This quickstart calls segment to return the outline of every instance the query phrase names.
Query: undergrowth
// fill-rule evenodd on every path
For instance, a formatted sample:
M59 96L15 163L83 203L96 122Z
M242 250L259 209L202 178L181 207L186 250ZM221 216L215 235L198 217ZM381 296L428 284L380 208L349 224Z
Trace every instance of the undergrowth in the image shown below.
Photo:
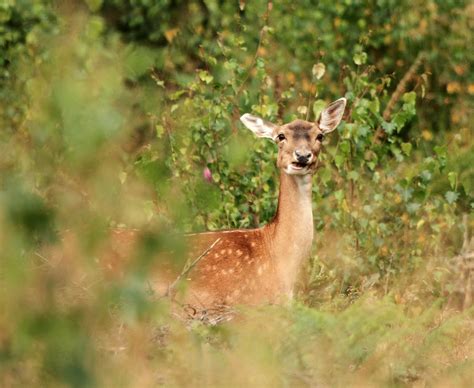
M59 2L16 0L0 3L1 96L0 167L0 386L399 386L471 387L474 381L474 311L472 305L473 200L472 105L472 50L466 50L473 6L463 2L377 2L368 8L356 2L245 2L160 2L111 0ZM315 234L313 252L301 275L294 302L285 306L239 307L216 326L208 311L191 320L181 308L151 292L153 265L170 255L179 274L186 251L178 237L182 232L265 225L275 213L278 186L273 143L257 142L239 125L238 116L249 111L279 124L297 118L315 120L325 103L343 96L348 99L348 110L338 130L325 143L313 190ZM110 228L138 228L139 242L122 263L104 263L100 256L108 245Z

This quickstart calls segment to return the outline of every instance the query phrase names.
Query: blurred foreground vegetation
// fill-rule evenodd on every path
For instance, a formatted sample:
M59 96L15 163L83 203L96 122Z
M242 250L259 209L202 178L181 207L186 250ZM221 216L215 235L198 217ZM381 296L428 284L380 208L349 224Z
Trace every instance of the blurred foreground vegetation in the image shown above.
M472 120L474 87L473 58L474 7L470 1L313 1L273 2L269 1L91 0L80 1L0 0L0 367L0 386L440 386L468 387L474 385L473 228L474 153ZM168 301L154 296L147 281L152 264L173 249L178 272L184 260L178 237L181 232L264 225L275 211L278 186L274 145L254 139L237 121L247 111L281 124L296 118L315 120L326 103L343 96L348 99L348 112L337 132L327 139L320 169L314 178L315 250L302 275L294 305L243 308L236 320L215 326L175 318ZM140 243L120 270L111 274L99 260L112 226L140 229ZM62 249L60 260L46 254L44 246ZM65 249L60 243L65 233L74 237L75 244Z

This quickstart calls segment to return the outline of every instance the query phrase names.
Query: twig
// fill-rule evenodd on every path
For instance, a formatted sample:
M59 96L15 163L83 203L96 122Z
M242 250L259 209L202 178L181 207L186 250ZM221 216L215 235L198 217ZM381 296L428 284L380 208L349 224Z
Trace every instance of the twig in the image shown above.
M393 108L399 100L406 89L407 85L414 77L425 56L425 52L420 52L411 66L407 72L399 83L394 93L391 97L383 113L383 117L386 121L390 119Z
M199 256L193 261L189 264L185 266L183 270L178 276L173 283L169 286L167 292L162 296L165 297L170 296L172 292L181 279L189 273L198 263L208 252L212 250L217 243L222 239L218 238Z
M395 106L405 92L407 88L408 83L414 78L418 69L422 63L426 55L422 50L417 56L415 60L398 84L396 90L392 95L382 115L383 119L386 121L390 120L394 106ZM374 141L381 139L384 135L384 131L382 127L378 127L374 137Z
M45 262L48 266L53 267L52 263L44 256L39 253L40 252L35 251L34 254Z

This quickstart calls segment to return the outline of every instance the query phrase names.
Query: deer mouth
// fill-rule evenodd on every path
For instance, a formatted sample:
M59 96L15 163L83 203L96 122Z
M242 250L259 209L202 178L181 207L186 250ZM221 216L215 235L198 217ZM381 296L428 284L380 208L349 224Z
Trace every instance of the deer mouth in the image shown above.
M306 167L308 167L308 164L307 163L293 162L292 161L291 165L293 169L300 170Z

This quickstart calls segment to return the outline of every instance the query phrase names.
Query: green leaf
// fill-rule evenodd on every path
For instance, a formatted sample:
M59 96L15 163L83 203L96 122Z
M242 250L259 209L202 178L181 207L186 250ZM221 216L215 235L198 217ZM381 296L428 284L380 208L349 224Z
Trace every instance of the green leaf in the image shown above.
M350 153L351 145L350 147L350 142L346 140L340 143L340 149L343 154L348 155Z
M315 120L318 120L322 112L325 108L326 107L326 103L324 100L318 99L313 104L313 111Z
M368 107L371 112L375 115L379 114L380 108L380 103L379 99L375 97L372 101L369 102Z
M457 181L458 174L455 172L449 172L448 175L448 179L450 183L451 188L454 189L455 189Z
M343 200L344 198L344 194L343 190L339 190L334 193L335 198L339 201L339 202Z
M206 83L206 84L210 84L213 80L213 76L209 74L209 72L205 70L199 70L198 75L201 80L202 81Z
M416 213L416 211L422 206L418 203L410 202L412 203L408 203L406 207L407 207L407 212L411 214Z
M156 53L150 49L146 47L130 45L127 49L125 60L125 66L127 77L133 80L137 80L141 77L148 73L150 68L152 68L155 63Z
M103 0L85 0L86 3L90 11L94 12L99 11L102 6Z
M408 156L410 156L412 149L412 144L410 143L402 143L401 146L402 151Z
M353 59L354 63L359 66L360 65L365 64L367 60L367 53L363 52L359 52L359 53L354 54Z
M359 177L359 173L356 171L350 171L348 174L348 178L354 181L357 181Z
M175 100L179 99L186 91L184 90L179 90L175 92L170 94L169 97L169 99L174 101Z
M322 171L318 175L320 179L322 184L325 185L326 185L326 183L330 181L331 177L331 170L328 168L324 168L326 169L322 169Z
M459 193L451 191L447 191L449 192L446 192L445 197L447 201L449 204L453 204L459 197Z
M157 138L161 138L164 133L165 130L163 126L157 124L155 127Z
M341 167L346 159L345 155L339 154L337 154L334 158L336 166L339 168Z
M412 91L413 92L408 92L403 94L402 99L403 101L407 103L412 104L414 105L416 102L416 93Z
M421 179L426 182L430 181L432 178L432 173L428 170L423 170L420 174Z
M387 134L392 134L396 128L396 125L394 123L383 121L382 123L382 127Z
M436 146L435 145L434 150L438 157L443 158L445 158L447 155L447 150L445 146Z
M258 57L256 60L255 64L256 68L263 70L265 67L265 61L262 57Z

